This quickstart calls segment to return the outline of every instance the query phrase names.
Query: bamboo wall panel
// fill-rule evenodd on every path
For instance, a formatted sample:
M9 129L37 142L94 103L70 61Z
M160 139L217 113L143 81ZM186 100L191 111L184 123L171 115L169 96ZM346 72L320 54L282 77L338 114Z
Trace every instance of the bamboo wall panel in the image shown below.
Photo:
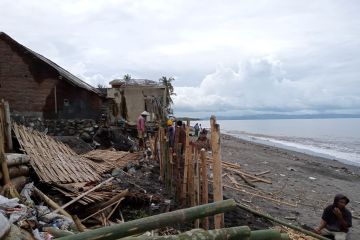
M100 179L99 173L97 172L98 164L82 156L77 155L71 148L59 141L43 133L34 130L30 130L23 126L13 123L13 129L20 144L23 150L30 158L30 163L39 177L41 181L49 183L71 183L96 181Z

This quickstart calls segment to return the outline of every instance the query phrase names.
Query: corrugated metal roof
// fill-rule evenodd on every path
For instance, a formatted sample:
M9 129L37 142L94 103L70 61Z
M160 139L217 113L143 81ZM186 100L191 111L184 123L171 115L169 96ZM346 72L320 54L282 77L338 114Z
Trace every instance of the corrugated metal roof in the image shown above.
M0 32L0 37L4 35L6 40L9 40L23 48L34 56L50 66L56 70L59 74L61 76L66 80L74 85L87 90L95 93L101 96L104 95L99 90L72 74L58 65L47 58L36 52L19 43L10 37L10 36L3 32Z

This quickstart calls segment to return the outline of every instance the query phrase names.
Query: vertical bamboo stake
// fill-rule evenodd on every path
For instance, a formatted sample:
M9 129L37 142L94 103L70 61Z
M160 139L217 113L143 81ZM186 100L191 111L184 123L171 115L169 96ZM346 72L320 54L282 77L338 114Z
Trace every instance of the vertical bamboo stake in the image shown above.
M195 169L194 185L195 191L195 206L201 205L200 204L200 182L199 165L199 161L198 148L195 147L194 157ZM199 228L200 223L199 219L196 219L195 224L195 228Z
M159 142L159 161L160 173L160 177L162 181L163 173L163 166L162 168L163 160L163 150L164 152L162 142L163 137L162 133L163 135L163 130L161 126L159 128L159 140L158 138Z
M203 147L200 152L201 168L201 204L207 204L208 202L208 178L207 173L208 171L206 157L206 151ZM209 222L208 217L206 217L202 219L202 228L207 229L209 228Z
M4 103L5 122L5 130L7 146L7 152L11 152L13 149L13 145L11 133L11 127L10 110L9 104L6 100Z
M191 156L191 151L189 143L189 126L186 126L186 132L185 151L185 159L184 164L183 181L182 194L181 199L181 203L184 204L186 203L187 192L187 188L188 182L187 183L188 177L188 171L189 159Z
M212 115L210 120L211 126L211 144L213 159L213 179L214 183L213 187L214 193L214 200L215 202L224 200L223 199L222 178L221 155L220 140L220 128L219 124L216 124L216 117ZM214 220L215 228L217 229L221 228L224 224L224 215L222 214L216 214Z
M183 157L181 151L182 145L181 143L177 143L177 151L176 156L177 154L176 161L176 197L179 203L181 201L182 183L182 173L181 169L182 167L181 163L183 162Z
M7 135L6 132L7 131L6 126L6 119L5 102L6 101L2 100L0 106L0 159L2 170L3 178L3 182L4 186L10 184L10 178L7 163L5 157L5 143L6 141L4 137Z
M168 175L169 175L168 177L169 191L171 195L173 192L173 167L174 163L173 162L173 151L172 147L170 147L168 153L169 157L167 158L169 159L168 166Z
M195 206L195 194L194 189L195 191L194 184L194 149L192 145L190 147L191 151L189 159L188 171L189 169L188 176L188 196L190 201L190 205L191 207Z

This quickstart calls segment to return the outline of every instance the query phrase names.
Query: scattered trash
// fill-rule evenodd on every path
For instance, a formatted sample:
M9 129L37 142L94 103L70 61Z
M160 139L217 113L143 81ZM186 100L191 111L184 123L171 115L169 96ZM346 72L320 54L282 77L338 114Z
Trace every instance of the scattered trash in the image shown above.
M314 177L309 177L310 180L316 180L316 178Z

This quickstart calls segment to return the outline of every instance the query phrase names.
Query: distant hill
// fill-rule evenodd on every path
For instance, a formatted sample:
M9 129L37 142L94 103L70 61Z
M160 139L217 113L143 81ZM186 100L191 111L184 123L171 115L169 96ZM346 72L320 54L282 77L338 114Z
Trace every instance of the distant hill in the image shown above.
M217 120L256 120L277 119L319 119L338 118L360 118L360 114L316 114L296 115L292 115L272 114L262 114L258 115L238 116L216 116ZM203 120L208 120L208 118L203 118Z

